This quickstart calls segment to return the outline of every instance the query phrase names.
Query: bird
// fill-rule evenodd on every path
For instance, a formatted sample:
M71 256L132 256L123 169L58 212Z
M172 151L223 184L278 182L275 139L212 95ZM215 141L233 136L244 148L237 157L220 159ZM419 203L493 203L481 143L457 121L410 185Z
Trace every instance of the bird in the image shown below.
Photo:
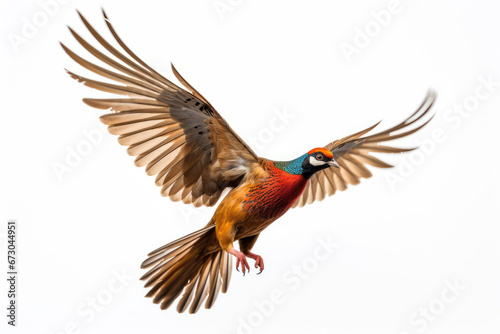
M141 278L149 290L146 295L163 309L167 309L177 300L177 312L196 313L204 302L206 310L213 306L220 291L227 293L233 266L231 260L236 259L236 269L245 275L250 269L249 258L260 273L264 270L264 260L252 250L261 232L290 209L307 205L333 195L372 176L369 166L380 168L394 167L372 154L397 154L417 149L386 146L386 142L409 136L423 128L434 116L429 113L436 99L436 92L429 90L422 104L403 121L383 131L372 133L380 122L363 130L311 150L290 161L276 161L259 157L229 125L216 109L171 66L173 74L184 87L180 87L160 74L138 57L121 39L103 9L104 21L114 40L114 47L78 12L80 18L103 52L90 44L68 25L70 32L79 44L94 58L94 63L82 58L61 42L62 48L70 58L87 70L113 83L87 78L66 70L70 77L90 88L120 96L119 98L84 98L83 102L91 107L109 111L100 117L110 134L118 136L118 143L127 147L127 153L135 158L135 166L144 167L147 175L156 176L155 184L161 188L161 195L173 201L200 206L212 207L219 203L211 219L203 228L160 247L150 253L140 268L149 269Z

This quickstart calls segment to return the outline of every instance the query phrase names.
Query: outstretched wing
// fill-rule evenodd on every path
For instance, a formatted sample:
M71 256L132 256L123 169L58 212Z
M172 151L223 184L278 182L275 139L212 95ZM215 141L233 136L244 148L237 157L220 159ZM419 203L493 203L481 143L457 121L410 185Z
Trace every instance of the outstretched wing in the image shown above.
M257 156L230 127L208 101L183 79L172 65L173 71L177 78L190 92L178 87L155 71L135 55L121 40L103 11L105 21L112 35L123 51L120 51L105 40L88 22L79 12L80 17L87 28L100 45L106 50L107 55L98 50L69 28L76 40L92 55L109 68L101 67L80 57L61 43L64 50L72 59L88 70L115 82L111 84L85 78L68 71L71 77L88 86L102 91L127 96L113 99L83 99L87 105L100 109L111 109L112 113L101 116L100 120L107 125L110 133L118 136L118 142L128 147L127 153L136 157L135 165L140 167L145 166L147 175L156 175L156 185L161 186L161 194L175 201L182 201L188 204L212 206L218 201L224 189L237 186L252 166L257 164Z
M397 153L408 152L416 148L399 148L381 145L382 143L400 138L405 137L419 130L429 122L433 116L422 124L417 126L415 124L426 116L434 103L436 95L433 91L429 91L423 103L412 115L402 122L395 126L387 130L371 135L363 136L375 128L380 122L364 130L333 142L324 147L331 151L340 168L330 167L314 174L308 183L303 193L294 204L293 207L301 207L316 201L321 201L327 196L333 195L337 190L342 191L346 189L349 184L355 185L359 183L361 178L370 178L372 175L366 165L382 168L389 168L393 166L382 161L370 154L373 153Z

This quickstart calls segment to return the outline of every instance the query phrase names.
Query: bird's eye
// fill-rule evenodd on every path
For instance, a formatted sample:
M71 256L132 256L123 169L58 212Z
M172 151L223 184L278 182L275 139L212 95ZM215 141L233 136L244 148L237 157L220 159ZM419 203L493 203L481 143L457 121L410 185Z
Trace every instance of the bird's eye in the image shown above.
M316 156L316 160L323 160L323 156L319 154L317 155Z

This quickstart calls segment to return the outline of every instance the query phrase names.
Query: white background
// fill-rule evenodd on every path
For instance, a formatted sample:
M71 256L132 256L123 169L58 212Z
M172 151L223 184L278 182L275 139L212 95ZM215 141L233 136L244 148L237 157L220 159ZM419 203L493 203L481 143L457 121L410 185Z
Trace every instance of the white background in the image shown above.
M499 4L492 1L401 1L383 28L373 18L389 7L389 1L171 1L70 1L51 8L48 20L42 5L51 1L1 1L2 72L1 171L1 267L6 269L6 219L18 219L19 272L18 327L6 326L6 280L0 282L2 333L6 327L10 333L390 333L499 333L500 277L498 140L496 135L500 104L500 86L484 86L483 81L500 82ZM219 111L260 156L284 161L383 119L382 128L402 120L418 106L430 86L438 90L437 116L425 130L395 143L407 147L426 142L427 151L384 159L398 164L399 169L373 171L374 177L314 205L290 211L262 234L253 250L265 258L266 268L262 275L234 273L228 293L220 295L214 307L194 315L163 311L146 298L139 266L149 251L205 225L215 209L197 209L162 198L152 179L133 165L133 160L110 134L104 134L70 172L58 176L53 166L66 163L69 152L89 143L85 133L101 131L100 112L81 103L81 98L103 95L69 79L63 68L87 75L59 46L59 41L85 56L66 28L68 24L94 44L74 10L78 8L104 36L109 36L99 10L104 6L122 39L143 59L171 79L170 61ZM350 57L346 57L340 46L354 45L358 32L369 28L372 36ZM320 239L333 241L339 246L327 258L314 258ZM24 26L39 19L37 31L23 36ZM285 122L276 120L276 112L292 114ZM295 265L304 270L303 279L290 272ZM277 293L283 294L279 303L265 302ZM122 284L113 277L122 271L126 275ZM98 313L87 303L96 298ZM465 114L458 114L455 109L466 104ZM455 294L447 285L458 284ZM433 139L433 130L440 134L439 140ZM226 4L226 12L215 9ZM267 305L263 312L257 305Z

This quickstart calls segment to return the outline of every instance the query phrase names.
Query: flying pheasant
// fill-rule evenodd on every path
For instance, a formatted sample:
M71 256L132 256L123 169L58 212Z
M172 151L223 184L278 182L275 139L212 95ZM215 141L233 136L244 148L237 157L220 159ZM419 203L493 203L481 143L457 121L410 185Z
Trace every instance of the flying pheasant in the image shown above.
M85 85L106 92L126 96L121 98L101 99L82 99L87 105L100 109L111 109L112 113L101 116L100 120L107 125L110 133L119 136L117 142L128 147L127 153L136 157L135 165L146 169L147 175L156 175L156 185L161 187L162 196L196 206L214 206L226 192L209 223L201 229L152 251L143 263L141 268L152 268L140 279L147 280L146 286L151 288L147 294L165 310L178 298L177 311L195 313L204 302L207 309L212 307L220 290L227 291L231 275L232 256L236 257L236 269L241 268L243 275L250 267L247 258L253 259L261 272L264 268L263 258L252 251L260 233L291 208L313 203L333 194L372 176L366 165L382 168L393 167L375 157L370 153L399 153L413 150L380 145L385 142L408 136L425 126L433 117L427 117L435 99L435 93L430 91L421 106L404 121L385 131L368 135L378 124L310 151L291 161L275 161L258 157L252 150L233 130L209 102L199 93L172 67L173 73L187 90L182 89L158 73L140 59L124 44L103 11L105 22L121 51L107 42L79 12L83 23L97 41L107 51L101 52L86 41L70 28L70 32L85 49L108 67L101 67L80 57L61 43L64 50L73 60L88 70L117 83L113 84L85 78L68 71L70 76ZM234 246L235 240L239 242L239 251Z

